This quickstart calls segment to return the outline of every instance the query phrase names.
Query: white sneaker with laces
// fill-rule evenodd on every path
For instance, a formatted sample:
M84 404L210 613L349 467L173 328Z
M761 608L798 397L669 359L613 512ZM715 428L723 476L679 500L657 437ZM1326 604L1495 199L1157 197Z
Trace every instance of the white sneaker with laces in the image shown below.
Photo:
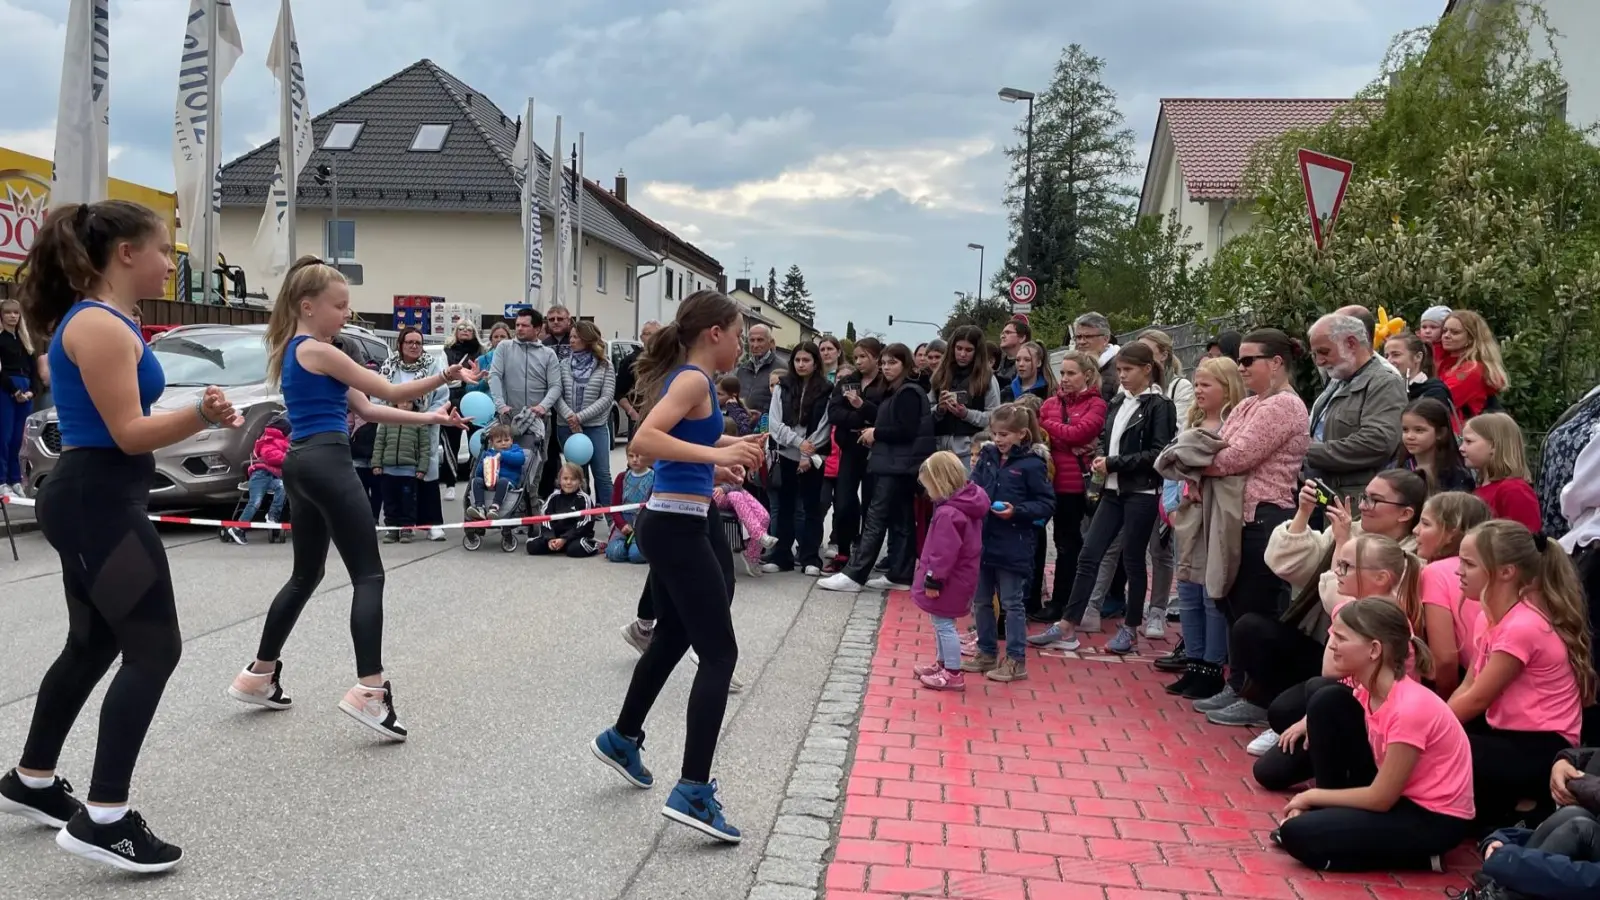
M887 576L880 575L869 580L865 586L869 589L884 591L899 590L910 590L910 586L891 581Z
M1247 745L1247 754L1258 757L1265 755L1272 747L1277 745L1281 735L1271 729L1266 729Z
M770 574L782 572L782 568L777 564L768 562L761 565L761 572Z
M840 572L820 579L816 585L821 589L834 592L851 593L859 593L862 589L862 585L852 580L844 572Z
M454 486L446 487L443 497L444 501L452 501L456 500L457 496L456 488Z
M769 534L765 534L760 537L760 542L763 549L769 549L776 545L778 539L774 536Z
M1147 618L1144 628L1144 636L1151 639L1159 639L1165 637L1165 611L1159 609L1154 616Z
M813 565L808 565L804 567L803 572L806 576L817 577L822 574L820 567Z
M435 542L442 542L447 539L444 529L438 526L435 526L429 529L429 540Z
M753 559L740 553L739 558L747 574L752 577L760 577L763 573L762 569Z

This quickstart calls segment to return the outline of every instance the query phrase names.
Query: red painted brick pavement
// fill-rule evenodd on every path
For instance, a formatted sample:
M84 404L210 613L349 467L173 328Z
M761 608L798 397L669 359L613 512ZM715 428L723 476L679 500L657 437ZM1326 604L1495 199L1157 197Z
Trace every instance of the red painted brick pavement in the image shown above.
M867 688L837 847L825 880L829 900L876 900L927 896L984 900L1441 900L1444 886L1461 887L1475 861L1465 848L1448 860L1454 873L1344 874L1311 871L1273 847L1268 836L1286 797L1263 791L1249 778L1251 730L1216 727L1162 689L1171 678L1142 660L1063 659L1030 652L1027 681L1004 685L969 676L966 693L933 692L918 686L911 665L932 658L932 625L903 592L889 599Z

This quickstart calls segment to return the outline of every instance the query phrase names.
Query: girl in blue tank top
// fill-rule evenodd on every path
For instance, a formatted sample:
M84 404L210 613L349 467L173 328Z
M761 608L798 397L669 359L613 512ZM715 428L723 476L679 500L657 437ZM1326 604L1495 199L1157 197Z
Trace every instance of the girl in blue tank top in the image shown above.
M367 422L463 427L465 421L448 406L437 412L413 412L371 402L370 396L392 405L418 399L454 381L476 384L479 373L472 363L452 365L441 374L396 385L358 364L331 343L349 317L349 292L345 277L316 257L302 257L287 273L268 324L268 378L280 382L294 440L282 468L293 524L293 572L269 608L255 660L234 679L228 695L244 703L281 711L292 705L281 684L281 652L300 614L321 580L330 543L338 548L353 584L352 626L358 681L339 701L339 709L391 741L403 741L408 736L394 709L392 685L385 679L381 655L384 574L370 504L356 471L345 424L351 408Z
M700 660L690 695L682 773L661 811L665 817L732 844L740 841L741 833L725 819L710 770L738 656L730 608L734 578L731 553L711 496L717 480L737 483L763 460L765 434L736 437L724 435L713 375L734 369L741 350L742 312L723 294L709 290L695 293L681 303L675 320L650 340L635 367L638 391L647 407L631 443L638 453L657 460L654 492L635 524L636 543L651 566L650 576L657 619L615 724L591 742L592 753L637 788L651 788L654 777L641 761L644 720L668 677L691 647ZM707 572L720 572L721 578L706 579Z
M167 682L179 659L182 641L165 547L148 518L148 498L155 472L154 451L213 427L237 428L244 423L219 387L206 387L190 407L151 413L166 384L160 363L132 320L141 298L160 296L173 269L173 246L165 222L150 209L124 200L52 208L22 267L21 302L30 333L51 336L48 353L63 448L58 464L38 486L36 501L40 529L60 557L69 630L66 645L39 686L30 730L18 766L0 776L0 810L57 829L56 844L68 852L128 871L146 874L168 870L181 862L183 850L158 838L129 803L130 776ZM119 655L123 661L107 692L87 805L55 771L62 748L85 701Z

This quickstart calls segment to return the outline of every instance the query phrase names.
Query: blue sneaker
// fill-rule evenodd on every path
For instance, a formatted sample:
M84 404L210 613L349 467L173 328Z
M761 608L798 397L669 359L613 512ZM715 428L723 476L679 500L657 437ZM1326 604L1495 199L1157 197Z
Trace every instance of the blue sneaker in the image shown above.
M605 731L591 742L591 750L598 759L613 769L635 787L647 789L653 786L653 775L643 764L641 758L643 734L637 741L624 737L614 727Z
M705 834L723 841L736 844L742 840L741 832L724 818L721 802L716 798L717 784L714 779L707 785L680 780L674 788L662 810L663 816L700 831Z
M1122 625L1106 646L1107 651L1118 655L1130 653L1135 648L1136 640L1136 635L1133 629L1126 625Z

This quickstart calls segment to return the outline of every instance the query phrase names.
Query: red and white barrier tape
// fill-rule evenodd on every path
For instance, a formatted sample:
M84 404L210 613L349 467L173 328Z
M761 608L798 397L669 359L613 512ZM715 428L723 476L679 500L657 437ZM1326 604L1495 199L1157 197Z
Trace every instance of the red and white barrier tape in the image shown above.
M557 520L607 515L616 512L627 512L639 509L643 504L633 504L592 508L573 512L516 518L471 521L438 525L396 526L375 526L376 531L426 531L436 527L448 529L484 529L525 525L535 525ZM208 519L177 516L148 515L150 521L169 524L179 524L205 527L292 531L292 524ZM0 503L22 507L35 507L37 501L0 494Z

